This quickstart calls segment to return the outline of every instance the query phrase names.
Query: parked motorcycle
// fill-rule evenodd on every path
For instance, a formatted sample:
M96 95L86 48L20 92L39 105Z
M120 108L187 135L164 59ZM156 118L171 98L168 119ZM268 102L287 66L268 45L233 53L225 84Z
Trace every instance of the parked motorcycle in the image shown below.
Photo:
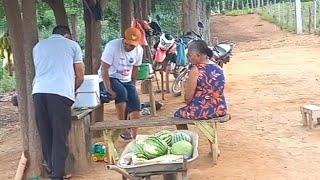
M174 59L176 58L176 45L175 38L171 35L167 33L163 33L160 37L159 41L155 43L154 47L155 51L153 58L153 70L157 71L161 70L165 71L165 69L170 62Z

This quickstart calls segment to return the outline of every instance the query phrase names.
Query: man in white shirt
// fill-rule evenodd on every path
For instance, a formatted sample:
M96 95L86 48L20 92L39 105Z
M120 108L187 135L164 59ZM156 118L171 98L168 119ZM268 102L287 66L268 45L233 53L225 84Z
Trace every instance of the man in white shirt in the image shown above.
M119 120L123 120L127 119L127 112L130 119L138 119L140 116L140 102L138 94L135 85L135 81L139 68L142 63L143 51L142 47L139 45L141 37L141 34L139 30L135 28L128 28L125 32L125 37L113 40L106 44L104 51L101 58L101 66L99 70L99 73L103 80L103 84L105 88L105 90L111 94L111 98L115 99L115 103L117 114ZM121 136L125 139L130 139L135 138L136 134L136 128L131 131L127 131Z
M66 26L59 26L54 27L52 36L37 43L33 49L33 57L35 69L35 75L33 83L33 92L32 90L35 112L35 116L42 146L44 162L49 174L50 178L56 180L62 180L65 173L65 163L68 153L68 149L67 145L68 141L68 135L71 125L71 107L75 99L75 91L82 83L84 79L84 65L82 59L82 52L80 46L74 41L70 40L70 29Z

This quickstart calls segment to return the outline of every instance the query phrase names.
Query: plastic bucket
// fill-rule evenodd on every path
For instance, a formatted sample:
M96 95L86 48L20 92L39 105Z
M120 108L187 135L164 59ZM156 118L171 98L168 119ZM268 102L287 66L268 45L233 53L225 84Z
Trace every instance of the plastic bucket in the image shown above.
M143 80L148 78L149 76L150 71L149 67L149 63L142 63L140 66L139 73L138 71L137 78L139 80Z

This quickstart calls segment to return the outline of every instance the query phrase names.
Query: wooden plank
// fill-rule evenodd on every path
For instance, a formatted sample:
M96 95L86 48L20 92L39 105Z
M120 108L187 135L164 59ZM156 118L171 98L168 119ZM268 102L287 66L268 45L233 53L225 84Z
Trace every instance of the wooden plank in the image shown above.
M208 120L195 120L183 119L171 117L156 117L152 118L148 117L135 120L114 120L101 122L97 122L94 124L90 126L90 130L95 130L114 129L123 129L133 127L142 127L163 126L169 125L188 124L194 124L194 122L202 121L207 122L209 121L214 122L225 122L230 120L230 114L225 116Z
M80 109L73 109L71 113L72 115L72 120L79 120L86 116L90 113L96 110L97 109L101 108L102 104L100 104L97 106L92 108Z

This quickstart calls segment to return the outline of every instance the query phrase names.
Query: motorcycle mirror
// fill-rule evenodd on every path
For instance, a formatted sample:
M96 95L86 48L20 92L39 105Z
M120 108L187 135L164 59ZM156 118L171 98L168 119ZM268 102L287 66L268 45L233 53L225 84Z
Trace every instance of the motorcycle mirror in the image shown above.
M157 16L155 17L157 21L160 21L161 19L159 15L155 15Z
M199 21L197 25L198 25L199 28L204 28L204 27L203 23Z

